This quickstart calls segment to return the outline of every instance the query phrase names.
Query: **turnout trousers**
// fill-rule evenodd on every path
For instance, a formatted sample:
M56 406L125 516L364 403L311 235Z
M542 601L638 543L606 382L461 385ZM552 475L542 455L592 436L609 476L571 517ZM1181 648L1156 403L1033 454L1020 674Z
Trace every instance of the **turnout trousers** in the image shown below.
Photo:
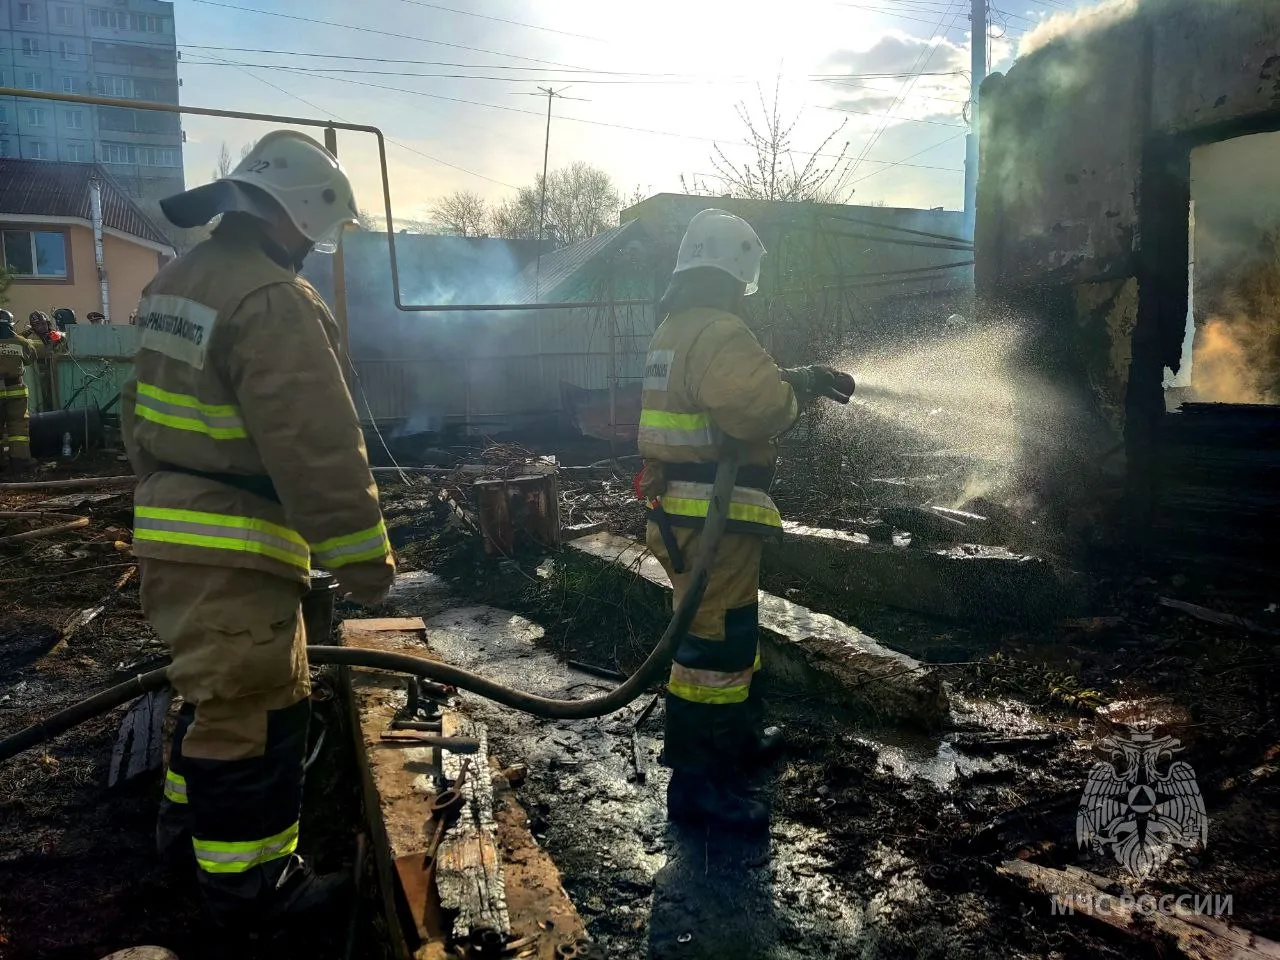
M16 378L6 378L0 381L0 412L3 416L3 435L6 454L2 459L22 462L30 460L28 391L21 377Z
M758 598L762 541L760 536L726 533L721 540L707 589L688 632L679 641L667 686L665 751L666 761L673 769L706 774L732 774L740 769L742 760L754 743L755 703L749 702L753 675L760 665L758 654ZM673 603L678 605L689 585L693 563L698 553L700 530L676 526L672 530L685 560L685 572L676 574L656 523L648 523L646 544L661 563L673 583Z
M251 570L141 559L143 609L155 630L171 651L170 681L185 702L174 730L157 834L161 844L189 834L200 884L213 917L226 926L251 925L289 871L297 845L308 722L310 683L300 605L303 585Z

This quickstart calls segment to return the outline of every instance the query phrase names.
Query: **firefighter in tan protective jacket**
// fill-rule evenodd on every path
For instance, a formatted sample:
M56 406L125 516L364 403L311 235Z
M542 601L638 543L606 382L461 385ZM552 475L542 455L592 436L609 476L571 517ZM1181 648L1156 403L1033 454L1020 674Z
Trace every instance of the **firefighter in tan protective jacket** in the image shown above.
M823 365L780 370L741 319L743 297L756 292L764 248L753 228L739 217L712 208L694 216L680 245L672 281L659 307L665 317L648 346L638 440L645 464L638 486L648 508L647 543L673 581L676 604L688 586L721 450L727 442L738 442L742 454L727 524L707 588L689 632L677 647L667 687L665 757L673 772L668 791L668 816L675 821L715 822L734 828L755 829L767 824L767 809L749 790L746 774L752 766L776 751L782 738L778 728L756 729L757 704L751 701L752 676L759 667L757 604L762 538L782 533L781 516L768 494L777 454L776 438L796 422L801 408L819 396L847 403L854 389L853 378Z
M170 680L185 702L174 736L158 831L162 853L191 849L205 899L215 919L236 931L266 926L324 907L343 891L345 877L316 875L296 853L309 709L309 673L300 605L313 566L332 571L343 593L364 604L382 600L394 579L394 565L356 413L339 365L335 324L321 298L296 272L310 249L325 249L356 216L351 187L335 158L316 142L291 130L266 135L227 177L161 201L166 216L181 228L200 225L221 214L211 237L162 270L145 289L138 309L139 351L121 403L125 443L139 481L135 501L134 553L141 559L143 607L156 632L171 648Z
M29 435L29 392L24 377L25 368L36 361L37 355L37 344L15 333L13 314L8 310L0 309L0 415L0 426L3 432L4 449L0 461L3 466L26 467L32 464Z

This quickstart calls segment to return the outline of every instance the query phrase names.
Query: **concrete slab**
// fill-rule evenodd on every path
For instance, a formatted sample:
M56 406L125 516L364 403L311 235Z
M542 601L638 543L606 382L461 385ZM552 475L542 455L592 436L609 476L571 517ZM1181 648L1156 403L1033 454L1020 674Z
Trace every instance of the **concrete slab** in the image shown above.
M765 668L799 684L814 685L870 717L899 725L930 729L940 726L948 712L948 701L940 681L919 661L887 648L846 623L763 591L760 596L761 653ZM669 592L671 584L660 564L642 544L613 533L601 533L573 541L568 546L587 555L636 570L641 578L656 587Z
M765 543L764 565L804 577L829 590L847 592L856 597L897 608L959 620L990 623L1032 622L1056 618L1069 606L1073 587L1043 558L1016 553L1000 546L962 544L940 549L925 549L893 544L872 543L863 535L786 523L782 540Z

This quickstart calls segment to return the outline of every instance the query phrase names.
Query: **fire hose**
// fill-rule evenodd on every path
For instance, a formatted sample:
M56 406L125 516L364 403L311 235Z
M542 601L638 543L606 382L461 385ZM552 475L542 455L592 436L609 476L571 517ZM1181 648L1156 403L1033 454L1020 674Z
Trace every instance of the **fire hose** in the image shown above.
M547 719L582 719L605 716L632 702L662 676L669 667L680 639L688 631L708 584L717 548L724 532L739 464L737 443L726 443L717 471L690 581L662 636L643 664L625 681L607 694L582 700L562 700L543 697L504 686L478 674L444 663L406 654L322 645L307 645L308 660L315 665L359 666L407 674L458 687L516 710ZM75 704L0 741L0 763L79 724L110 711L168 683L167 667L161 667L112 687Z

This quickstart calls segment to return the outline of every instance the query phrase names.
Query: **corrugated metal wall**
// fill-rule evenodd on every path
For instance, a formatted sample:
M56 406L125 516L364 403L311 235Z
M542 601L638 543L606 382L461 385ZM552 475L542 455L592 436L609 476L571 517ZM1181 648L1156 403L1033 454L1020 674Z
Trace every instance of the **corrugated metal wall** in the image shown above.
M651 305L602 308L483 313L402 314L395 318L373 348L366 342L356 351L353 390L359 410L365 419L404 420L414 429L433 429L444 423L470 423L478 426L517 425L521 420L554 414L561 409L561 383L588 389L607 389L615 376L624 385L641 376L647 342L656 326Z
M351 388L362 419L409 422L426 430L448 423L467 423L482 427L502 426L554 414L561 409L561 382L589 389L607 389L613 376L626 386L642 374L645 348L655 326L652 306L462 314L399 314L383 328L373 347L366 343L356 351ZM131 375L139 334L137 327L78 325L70 331L70 352L54 360L52 408L107 406ZM46 409L36 367L27 370L33 410Z
M104 407L113 400L132 373L139 332L136 327L124 325L79 325L69 328L69 353L54 357L51 364L45 360L27 368L26 375L30 396L30 409L35 412L51 409ZM45 384L51 369L52 397L46 397Z

